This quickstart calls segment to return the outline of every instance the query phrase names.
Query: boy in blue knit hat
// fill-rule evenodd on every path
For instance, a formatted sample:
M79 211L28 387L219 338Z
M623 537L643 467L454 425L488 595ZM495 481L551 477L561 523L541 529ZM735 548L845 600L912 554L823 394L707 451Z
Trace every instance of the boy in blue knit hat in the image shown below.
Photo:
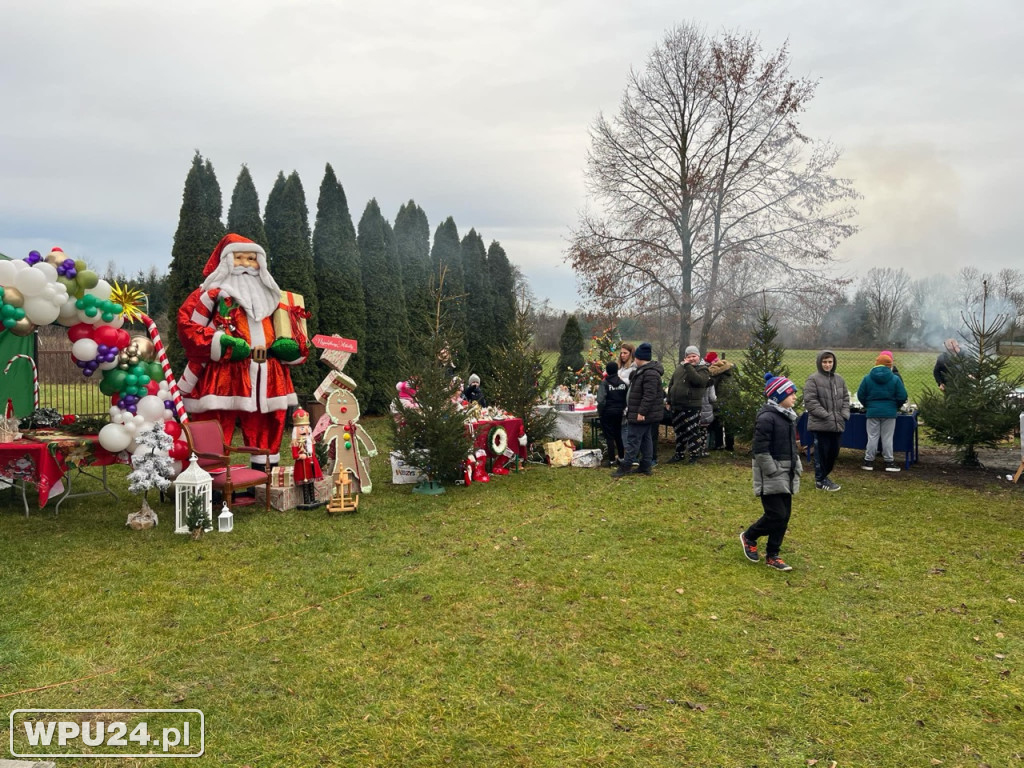
M802 467L796 442L796 429L797 415L793 408L798 388L788 378L769 374L765 376L766 381L765 394L768 401L757 414L752 447L753 453L752 463L754 492L761 499L763 510L762 517L739 535L744 555L750 562L759 562L757 539L766 535L766 565L777 570L788 571L793 570L779 555L791 513L793 495L798 492Z

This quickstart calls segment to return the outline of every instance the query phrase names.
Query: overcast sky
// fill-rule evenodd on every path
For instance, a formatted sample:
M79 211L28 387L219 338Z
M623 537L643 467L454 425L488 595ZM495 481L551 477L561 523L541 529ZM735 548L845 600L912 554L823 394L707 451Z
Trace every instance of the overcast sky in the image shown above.
M988 269L1021 266L1017 234L1024 163L1019 137L1024 106L1024 3L1019 0L822 2L818 0L699 0L516 0L501 4L458 0L350 2L335 0L180 0L174 3L82 0L0 1L0 251L15 259L56 245L102 271L111 260L126 269L168 267L186 173L196 149L213 162L227 205L242 163L252 171L262 206L279 170L300 172L312 218L325 164L330 161L345 189L355 222L372 196L392 223L400 205L411 197L428 213L431 230L451 214L463 235L474 226L487 242L497 239L529 278L536 295L566 309L577 304L576 280L563 259L568 233L585 201L582 175L590 125L599 112L614 113L630 68L641 66L666 29L680 22L757 33L768 50L790 41L792 73L821 81L801 127L814 139L833 139L845 152L840 172L853 178L861 195L858 234L841 246L839 269L852 275L872 266L903 266L915 276L954 271L967 262Z

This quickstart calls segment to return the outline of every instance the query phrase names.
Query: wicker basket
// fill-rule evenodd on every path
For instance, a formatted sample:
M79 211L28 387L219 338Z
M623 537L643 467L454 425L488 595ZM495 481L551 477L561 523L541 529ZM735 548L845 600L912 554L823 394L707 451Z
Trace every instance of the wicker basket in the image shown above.
M12 418L0 417L0 442L6 443L13 442L21 438L19 418Z

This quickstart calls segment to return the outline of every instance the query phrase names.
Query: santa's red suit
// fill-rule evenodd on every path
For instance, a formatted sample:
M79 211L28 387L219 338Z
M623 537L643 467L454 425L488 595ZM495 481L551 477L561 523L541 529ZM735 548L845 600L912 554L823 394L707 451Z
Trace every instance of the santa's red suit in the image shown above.
M272 314L279 304L280 290L267 270L265 253L259 245L239 235L229 234L215 248L204 270L205 283L189 295L177 314L177 332L189 362L179 382L185 409L193 420L215 419L221 422L226 442L231 442L236 423L240 424L245 445L271 449L270 464L277 466L287 407L298 404L288 366L306 362L309 342L303 337L296 338L283 360L273 328ZM240 274L243 270L234 266L233 253L257 253L259 273ZM265 362L255 362L251 350L261 347L268 351ZM253 465L262 465L265 457L253 456Z

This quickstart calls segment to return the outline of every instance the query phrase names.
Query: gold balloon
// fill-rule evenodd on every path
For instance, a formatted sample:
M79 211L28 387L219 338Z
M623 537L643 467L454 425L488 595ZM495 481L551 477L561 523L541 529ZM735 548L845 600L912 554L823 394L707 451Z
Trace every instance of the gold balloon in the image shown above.
M4 287L3 302L9 304L15 307L23 307L24 303L24 296L16 287Z
M15 325L9 329L11 333L17 336L27 336L34 332L36 325L30 321L27 317L23 317L15 323Z
M135 352L141 360L150 361L155 361L157 354L155 345L149 338L141 336L132 337L131 344L135 346Z
M59 254L55 252L51 252L45 257L45 261L55 267L62 263L64 259L63 254Z

